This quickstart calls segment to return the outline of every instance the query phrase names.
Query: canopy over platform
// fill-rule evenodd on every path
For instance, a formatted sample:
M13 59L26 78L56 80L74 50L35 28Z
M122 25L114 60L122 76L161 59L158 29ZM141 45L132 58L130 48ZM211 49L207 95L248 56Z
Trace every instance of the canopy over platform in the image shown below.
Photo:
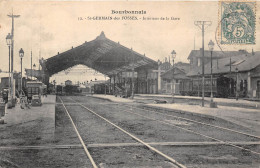
M111 76L120 72L126 71L134 69L137 70L140 68L146 68L157 69L157 62L150 59L145 56L140 54L113 41L109 39L105 36L104 32L100 32L102 33L95 39L89 42L86 42L79 46L58 54L46 60L41 60L40 62L44 72L50 76L59 72L66 69L79 64L85 65L97 71L106 75Z

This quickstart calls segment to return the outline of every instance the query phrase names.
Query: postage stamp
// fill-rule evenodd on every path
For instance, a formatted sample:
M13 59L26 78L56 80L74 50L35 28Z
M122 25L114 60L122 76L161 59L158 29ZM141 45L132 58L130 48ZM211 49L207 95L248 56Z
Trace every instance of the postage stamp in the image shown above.
M256 2L251 2L245 1L241 2L233 1L221 1L220 4L220 25L220 33L219 33L221 41L221 44L255 44L256 17L255 14L256 10L255 8Z

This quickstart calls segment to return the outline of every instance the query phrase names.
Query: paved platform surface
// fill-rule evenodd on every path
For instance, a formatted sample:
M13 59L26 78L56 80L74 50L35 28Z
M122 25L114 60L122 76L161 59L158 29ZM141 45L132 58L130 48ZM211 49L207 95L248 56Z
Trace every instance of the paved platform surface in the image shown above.
M48 131L53 131L54 133L55 125L55 109L56 95L48 95L48 97L42 97L42 106L37 106L32 107L31 105L30 109L27 108L21 109L19 103L17 103L15 107L11 109L6 109L6 115L3 117L5 124L0 125L0 128L7 127L14 125L26 123L32 121L39 119L44 119L43 121L47 123L43 125L46 125L50 130Z
M216 102L219 104L226 106L238 106L240 107L260 109L260 100L258 101L252 101L241 99L235 100L237 99L221 98L214 98L214 102ZM148 98L157 97L158 99L171 98L172 98L172 95L156 94L136 94L135 97L138 98ZM197 100L199 100L198 101L202 99L201 97L193 96L187 96L175 95L174 98L177 99L178 99ZM209 102L211 98L209 97L205 97L204 99Z
M257 132L258 135L260 135L260 111L259 109L245 108L230 106L222 106L218 105L218 108L209 108L209 104L205 104L205 107L201 107L200 105L191 105L183 103L179 104L173 104L169 103L165 104L159 104L147 103L149 104L145 104L145 106L150 106L150 107L166 109L175 110L192 113L202 116L207 116L215 118L219 118L238 124L251 129ZM112 95L92 95L95 97L103 98L108 99L115 102L133 102L138 100L139 99L145 99L151 97L157 96L157 95L139 95L135 96L134 100L118 97L116 97ZM216 101L218 102L222 101L223 102L238 103L237 101L233 99L229 99L217 98ZM244 100L237 100L241 103L244 103L255 104L260 102L252 102ZM169 96L170 98L170 95L159 95L158 94L158 98L161 97L161 98ZM190 97L188 98L200 99L202 99L198 97ZM208 99L210 98L205 98Z

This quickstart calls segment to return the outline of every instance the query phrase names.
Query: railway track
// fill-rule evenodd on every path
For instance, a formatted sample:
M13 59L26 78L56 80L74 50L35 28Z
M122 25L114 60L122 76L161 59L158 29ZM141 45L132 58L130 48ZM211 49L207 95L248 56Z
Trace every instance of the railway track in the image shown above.
M252 150L247 149L236 144L221 140L222 139L215 138L198 132L190 130L174 124L166 121L160 120L150 117L143 115L140 114L129 110L126 110L122 108L121 110L123 110L120 112L127 112L132 114L137 115L144 118L152 120L159 122L163 124L170 125L188 132L195 133L193 134L199 135L204 137L221 143L224 144L237 148L250 152L257 155L260 155L260 153ZM239 134L260 139L260 137L245 133L230 129L222 127L212 125L200 122L194 121L196 120L191 120L186 118L182 118L178 117L180 119L184 119L188 121L197 123L220 129L225 130ZM141 110L141 108L134 108L136 107L126 106L133 109L136 109ZM163 113L158 112L154 112L156 113L163 114ZM171 115L170 115L166 115L168 116L175 117Z
M176 161L176 160L160 151L153 147L148 143L145 142L139 138L122 128L117 125L111 121L104 117L100 115L91 109L87 107L87 106L72 99L70 100L72 100L76 103L70 103L70 105L76 105L80 106L97 117L108 123L114 127L121 131L133 139L137 142L147 147L150 151L154 152L175 165L180 168L184 168L186 167L182 164ZM79 132L77 127L72 118L65 104L61 98L59 96L59 99L67 114L70 119L70 120L77 135L82 145L87 156L91 162L92 166L95 168L97 168L98 167L88 149L88 144L85 144L85 143L82 138L82 137Z
M187 118L183 117L179 117L174 115L167 114L160 112L152 110L148 110L138 107L134 107L124 104L124 106L135 109L145 111L154 113L165 116L170 117L177 119L185 120L191 122L199 124L206 126L212 127L215 128L222 130L228 131L239 134L244 135L251 137L256 138L260 140L260 136L255 135L243 132L228 128L219 126L206 123L202 122Z
M94 168L98 168L98 167L93 159L93 158L90 153L85 144L80 134L79 133L79 132L73 120L72 119L72 118L63 102L61 98L59 97L60 100L70 120L77 135L83 147L85 152L91 163Z
M132 109L140 110L145 111L149 111L141 108L138 108L124 104L123 106L128 107L126 111L124 108L118 109L119 107L117 106L116 108L122 112L125 112L133 114L147 119L159 122L163 124L172 126L188 132L204 137L218 142L222 144L228 145L236 148L250 152L253 154L260 155L260 153L246 148L240 146L234 143L229 143L231 142L224 141L218 138L214 138L214 137L203 134L199 132L184 128L175 124L167 122L168 121L159 120L155 118L149 117L148 116L139 114L140 113L133 112L133 110L128 110L129 108ZM199 122L195 120L187 119L189 118L177 117L172 115L164 114L160 112L151 111L157 114L164 115L165 115L168 117L172 117L185 120L191 122L192 122L206 126L208 126L223 130L246 136L255 138L260 139L260 137L254 135L241 132L231 129L223 127L213 125L201 122ZM75 103L79 103L78 102L72 99ZM104 104L104 106L108 106L110 105ZM150 110L149 112L151 112ZM110 106L111 108L111 105Z

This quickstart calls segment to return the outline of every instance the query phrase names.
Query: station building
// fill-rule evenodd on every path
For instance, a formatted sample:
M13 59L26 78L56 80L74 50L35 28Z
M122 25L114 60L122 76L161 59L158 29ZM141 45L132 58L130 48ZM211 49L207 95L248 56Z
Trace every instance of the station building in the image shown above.
M66 80L65 82L65 86L70 85L72 85L72 81L70 80Z
M189 79L186 75L188 72L190 68L190 65L187 63L177 62L179 63L174 64L174 66L171 65L170 68L166 69L160 76L161 82L161 92L159 93L166 94L172 94L172 93L176 94L180 94L180 85L182 85L184 80L189 80Z
M232 97L236 96L237 93L239 97L260 98L260 52L253 52L249 53L243 50L238 51L234 51L221 53L222 52L213 52L214 57L212 63L212 73L214 78L218 78L223 77L228 78L227 83L223 85L229 89L229 96ZM191 70L186 75L192 79L196 79L201 76L202 72L202 68L200 64L195 64L200 61L193 61L199 58L195 55L193 55L194 51L192 51L189 57L190 59ZM209 79L211 74L211 61L205 61L205 68L204 73L206 79ZM206 58L210 58L210 52L206 50ZM207 83L204 84L207 85Z

